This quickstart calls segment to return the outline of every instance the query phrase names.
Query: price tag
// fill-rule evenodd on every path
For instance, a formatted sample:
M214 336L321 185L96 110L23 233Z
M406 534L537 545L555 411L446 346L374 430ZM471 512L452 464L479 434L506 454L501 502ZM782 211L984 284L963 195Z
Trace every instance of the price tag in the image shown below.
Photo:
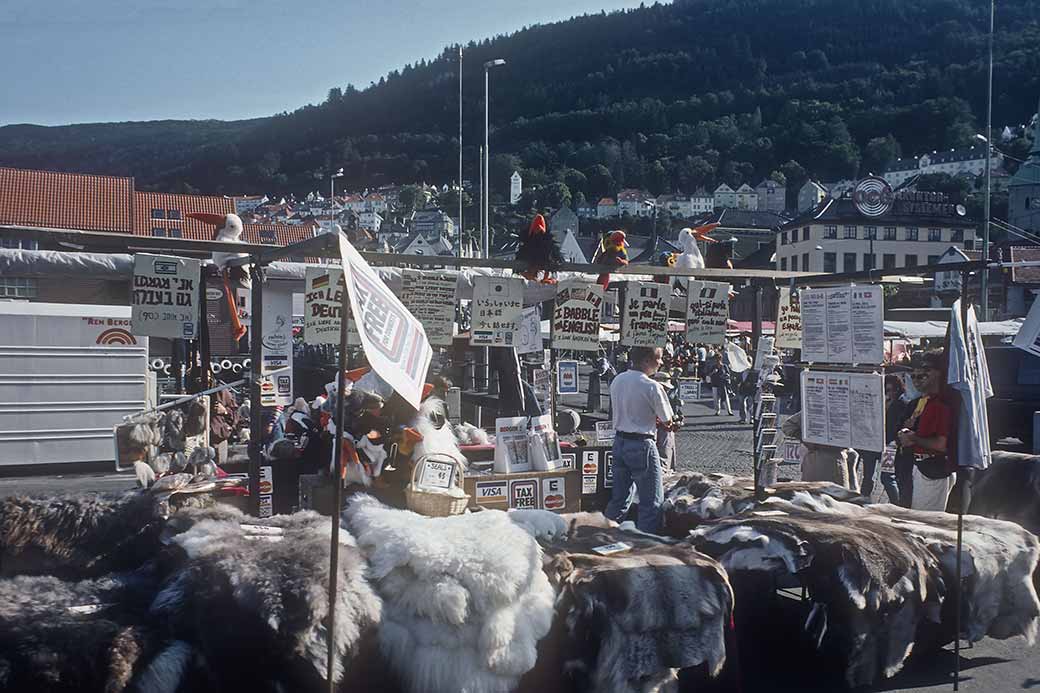
M446 489L451 487L455 471L455 466L453 463L430 460L425 460L417 485L420 487Z
M631 545L624 542L617 542L611 544L594 547L592 550L596 553L604 556L622 552L632 549Z
M603 444L608 443L612 443L615 437L615 430L612 421L607 421L603 422L595 422L595 430L597 442Z

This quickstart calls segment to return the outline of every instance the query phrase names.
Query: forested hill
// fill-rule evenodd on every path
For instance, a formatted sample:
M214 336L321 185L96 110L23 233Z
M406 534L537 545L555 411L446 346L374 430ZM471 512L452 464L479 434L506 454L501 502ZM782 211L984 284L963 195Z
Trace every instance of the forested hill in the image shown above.
M733 185L783 173L793 184L807 175L832 180L880 170L894 157L966 145L985 124L987 3L970 0L690 0L536 26L464 48L466 177L477 181L477 148L483 136L483 61L499 57L508 61L492 73L492 185L502 191L513 168L521 170L527 186L563 182L570 194L592 200L626 186L684 193L723 182ZM396 70L366 89L332 87L325 102L269 118L238 122L174 121L82 125L53 128L14 126L0 128L0 164L135 175L140 187L220 193L322 190L329 170L345 167L344 189L417 181L446 182L457 177L457 47L447 47L440 57ZM997 14L994 124L1027 122L1040 97L1040 1L1001 0Z

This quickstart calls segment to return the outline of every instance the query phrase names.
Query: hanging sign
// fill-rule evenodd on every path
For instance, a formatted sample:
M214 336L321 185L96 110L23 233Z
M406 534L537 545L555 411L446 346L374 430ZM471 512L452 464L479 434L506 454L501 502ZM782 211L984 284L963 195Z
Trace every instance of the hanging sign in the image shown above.
M474 282L470 346L514 346L518 321L520 320L522 311L524 280L517 278L475 277Z
M199 335L199 309L198 302L201 267L200 260L179 257L139 253L135 255L132 295L131 328L133 335L173 338L196 339Z
M576 280L569 280L560 283L557 288L552 327L552 348L588 351L599 351L599 341L600 318L604 292L600 285Z
M579 394L578 361L557 361L557 393L562 395L567 394Z
M515 344L518 355L542 351L540 306L536 305L523 309L517 325Z
M941 294L953 294L960 295L962 288L962 277L960 271L952 271L950 272L936 272L934 276L933 287L935 292ZM966 262L971 260L962 250L951 246L939 257L938 264L946 264Z
M775 347L783 349L802 349L802 326L801 309L798 291L793 292L788 288L781 288L779 292L778 305L778 313L776 323Z
M671 295L671 285L646 282L629 282L625 293L621 339L622 345L638 347L663 347L667 341L667 328Z
M454 333L454 324L456 305L456 289L457 281L455 276L444 272L424 271L404 269L402 273L402 301L415 318L423 324L430 344L436 346L451 346Z
M288 291L269 288L262 293L262 315L260 405L266 407L279 405L286 406L293 404L292 357L292 294Z
M880 452L884 449L884 378L880 374L816 372L807 370L802 372L803 403L802 418L802 440L809 443L845 448L851 447L861 450Z
M729 315L729 293L731 286L727 283L692 280L689 282L688 295L686 340L691 343L723 344Z
M802 336L802 357L805 361L825 363L847 363L880 364L883 360L883 292L881 286L849 286L824 289L802 289L800 295L803 331Z
M432 351L422 325L389 289L344 236L339 235L339 245L352 313L356 318L361 344L370 365L377 375L417 410L421 402L423 386L432 356Z
M342 303L344 284L342 268L314 267L306 267L304 302L304 341L309 344L321 344L338 345L340 341L340 314ZM348 314L348 345L360 345L360 337L354 320Z

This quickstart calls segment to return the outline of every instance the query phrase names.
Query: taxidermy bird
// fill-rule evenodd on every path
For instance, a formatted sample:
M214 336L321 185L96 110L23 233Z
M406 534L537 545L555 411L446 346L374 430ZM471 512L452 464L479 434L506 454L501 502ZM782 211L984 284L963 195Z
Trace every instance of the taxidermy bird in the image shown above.
M237 286L250 291L251 285L248 269L241 265L229 267L228 263L235 259L249 257L245 254L237 253L214 252L211 258L223 278L225 296L229 309L233 336L236 341L245 335L246 329L241 322L235 297L235 293L232 289L232 281ZM237 214L190 213L186 215L215 227L212 240L229 243L242 243L243 223Z
M622 230L614 230L604 234L600 244L594 255L592 264L623 266L628 264L626 233ZM609 284L611 275L607 272L598 276L598 281L605 290Z
M715 244L716 240L705 235L718 226L718 223L711 223L694 229L686 228L681 229L678 235L678 243L683 251L676 257L675 266L684 269L704 269L706 265L697 243L699 240Z
M545 219L541 214L537 214L532 221L527 231L520 236L520 245L516 255L516 261L527 262L527 269L521 274L526 278L533 281L538 279L539 275L544 273L544 277L541 282L547 284L557 283L555 279L551 277L551 272L555 271L563 261L561 250L559 245L555 239L547 230Z

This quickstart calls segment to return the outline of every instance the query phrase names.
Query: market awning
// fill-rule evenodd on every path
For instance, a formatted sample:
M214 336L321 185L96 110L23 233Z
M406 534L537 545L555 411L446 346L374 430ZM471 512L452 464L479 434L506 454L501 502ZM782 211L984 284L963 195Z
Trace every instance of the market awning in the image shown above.
M884 336L908 339L935 338L945 338L947 327L947 321L904 321L884 320ZM1010 320L979 323L980 333L984 336L1013 336L1017 334L1023 322L1022 317Z

